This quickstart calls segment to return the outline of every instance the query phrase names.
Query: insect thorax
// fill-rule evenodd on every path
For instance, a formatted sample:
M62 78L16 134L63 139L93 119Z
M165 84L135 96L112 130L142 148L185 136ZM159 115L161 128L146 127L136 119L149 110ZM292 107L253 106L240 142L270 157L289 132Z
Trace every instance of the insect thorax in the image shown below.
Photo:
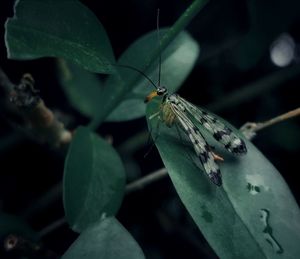
M176 118L176 116L172 109L171 104L170 102L166 101L162 103L161 106L162 119L163 121L168 127L172 127L174 122L175 122Z

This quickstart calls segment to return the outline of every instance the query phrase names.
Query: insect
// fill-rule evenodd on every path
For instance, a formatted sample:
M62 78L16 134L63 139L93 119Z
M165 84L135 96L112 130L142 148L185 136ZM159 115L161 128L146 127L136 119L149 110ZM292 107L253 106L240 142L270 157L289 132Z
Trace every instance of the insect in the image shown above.
M146 97L145 102L150 102L155 96L161 96L162 100L159 112L154 114L149 117L150 120L159 115L159 119L169 127L171 127L175 124L179 126L192 144L197 157L202 165L205 172L212 182L218 186L222 186L222 179L220 169L217 163L219 161L225 161L222 157L214 153L211 146L206 141L201 132L201 128L196 125L193 121L197 121L201 125L219 142L231 153L237 155L242 155L247 153L247 149L244 141L235 134L232 129L223 124L218 118L202 109L192 104L177 94L169 94L167 88L160 85L161 63L161 54L160 52L158 66L158 86L142 71L131 66L121 65L121 67L129 68L138 72L144 76L155 88L155 91L153 91ZM157 18L157 27L158 41L159 39L159 11L158 9Z
M248 153L244 141L240 138L229 128L218 119L204 110L195 106L177 94L169 94L166 87L161 86L157 86L155 91L152 92L146 97L145 102L149 102L156 96L162 96L162 101L159 112L150 116L150 120L157 116L169 127L171 127L176 123L188 137L198 158L203 166L205 172L212 182L218 186L222 186L222 179L220 170L217 161L223 161L223 158L213 152L211 146L206 141L201 132L201 129L192 121L194 120L201 124L208 132L230 152L236 155L240 155Z

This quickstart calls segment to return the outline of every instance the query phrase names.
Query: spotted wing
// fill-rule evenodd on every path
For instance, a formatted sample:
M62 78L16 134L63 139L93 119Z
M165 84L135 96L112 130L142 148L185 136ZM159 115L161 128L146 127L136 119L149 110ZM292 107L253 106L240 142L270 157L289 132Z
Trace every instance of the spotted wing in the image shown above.
M177 105L171 104L172 110L176 116L177 121L178 120L179 124L190 140L194 148L196 154L200 161L203 166L205 172L213 183L221 187L222 183L221 173L219 167L215 161L212 153L209 146L201 134L199 130L194 126L192 122L185 113L181 111Z
M245 144L243 140L236 135L233 131L214 116L190 103L181 97L179 97L182 104L186 111L198 121L202 126L208 130L217 141L224 145L225 148L232 153L239 155L247 153L247 149Z

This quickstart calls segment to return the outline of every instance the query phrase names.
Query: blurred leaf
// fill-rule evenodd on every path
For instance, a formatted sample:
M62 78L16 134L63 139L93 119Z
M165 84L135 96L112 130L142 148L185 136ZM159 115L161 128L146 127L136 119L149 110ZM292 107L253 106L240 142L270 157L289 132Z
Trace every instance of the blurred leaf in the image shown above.
M300 253L300 214L299 209L288 187L279 173L261 153L250 142L245 140L248 150L247 155L236 158L229 154L205 131L201 131L209 143L213 143L216 153L221 154L225 160L220 166L223 178L223 187L216 187L192 161L196 158L192 146L180 140L175 127L169 129L164 125L160 125L159 136L152 129L151 131L157 147L176 189L181 199L197 225L212 247L220 258L297 258ZM156 98L147 106L147 117L157 112L160 98ZM150 128L156 129L158 121L156 116L148 123ZM226 125L229 124L223 120Z
M157 44L149 54L144 62L142 67L139 67L140 70L145 71L151 67L157 59L159 55L176 37L190 22L200 11L204 7L208 0L194 0L181 15L170 29L164 35L161 39L160 45ZM120 86L111 88L105 87L102 95L101 102L106 102L106 104L97 115L89 124L89 128L96 129L107 117L116 106L119 105L126 95L131 92L131 90L139 79L141 77L136 73L134 77L130 80L126 81L126 82L121 88ZM136 53L136 55L141 55L141 53Z
M106 73L110 73L114 71L110 64L115 62L114 57L110 43L106 33L102 25L93 13L77 0L64 0L60 1L54 0L20 0L15 3L14 17L7 19L5 26L6 30L5 35L5 41L7 50L8 58L25 60L46 57L61 57L69 60L93 72Z
M176 91L182 84L192 70L200 52L199 45L188 32L181 32L162 53L161 85L166 85L169 89L172 92ZM146 107L143 101L148 94L152 91L154 87L143 75L139 75L139 79L133 87L132 90L112 113L107 118L108 121L121 121L133 119L144 116ZM118 61L118 64L125 65L129 65L142 70L143 66L149 55L156 45L158 45L157 35L157 31L155 30L143 36L133 43L123 54ZM115 75L111 75L106 82L105 87L112 89L115 87L122 87L126 81L132 80L136 76L138 72L127 68L119 68L119 76ZM159 61L158 58L146 72L145 70L146 75L157 85L158 81L158 65ZM169 29L162 29L161 32L162 37Z
M27 239L29 239L33 241L38 241L38 236L33 230L24 220L17 216L4 213L0 212L0 238L1 240L8 235L11 234L17 235Z
M84 258L89 259L101 259L99 258L108 259L143 259L145 258L142 251L136 242L131 236L125 228L114 218L108 218L104 220L99 222L98 222L82 232L75 242L71 246L66 252L61 259L80 259Z
M251 23L249 31L243 39L239 43L237 47L233 51L235 60L241 69L248 69L256 65L259 60L266 54L273 40L280 34L289 30L292 23L299 17L300 7L300 3L294 0L280 1L281 0L267 1L254 0L250 1L247 1L250 15L250 23Z
M125 184L125 172L121 160L115 150L104 140L84 127L79 127L76 131L69 149L66 159L65 164L63 184L63 194L64 206L67 220L73 230L80 232L93 223L106 217L114 215L120 207L124 192Z
M101 87L103 87L103 83L97 75L81 68L74 64L65 61L61 59L58 60L59 72L59 76L60 82L65 93L72 106L84 115L92 118L94 114L98 112L103 104L99 102L99 100L101 93Z

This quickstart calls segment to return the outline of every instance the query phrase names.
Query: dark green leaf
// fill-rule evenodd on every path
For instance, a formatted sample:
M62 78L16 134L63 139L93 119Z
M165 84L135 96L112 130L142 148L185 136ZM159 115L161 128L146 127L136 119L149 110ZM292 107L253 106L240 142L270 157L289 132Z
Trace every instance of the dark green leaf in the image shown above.
M108 259L143 259L145 258L142 251L136 242L122 225L114 218L108 218L104 220L93 225L81 233L77 240L73 243L63 256L62 259L101 259L99 258Z
M14 59L34 59L42 57L61 57L72 61L90 71L102 73L110 73L114 70L110 64L114 62L114 57L110 43L106 33L103 27L94 14L77 0L64 0L60 1L54 0L18 0L15 5L15 12L14 17L8 19L5 26L6 30L5 37L8 57Z
M114 215L119 208L123 197L125 184L125 172L121 161L115 150L104 140L84 127L79 127L76 131L69 149L65 164L63 188L63 198L66 217L73 230L77 231L81 231L91 224L108 216Z
M168 86L168 89L172 92L176 91L187 77L193 68L200 52L198 43L186 32L181 32L162 53L161 85ZM107 120L110 121L121 121L128 120L144 116L145 112L145 108L144 99L154 88L148 80L141 74L140 77L136 84L132 88L133 90L129 93L116 109L110 114ZM119 59L118 64L129 65L142 70L143 67L150 53L158 43L157 36L157 31L155 30L143 36L133 43L123 54ZM127 68L119 68L120 75L111 75L105 85L105 87L112 89L116 87L123 87L125 81L132 80L138 72L132 70ZM144 71L151 79L156 85L158 82L158 64L159 60L157 59L147 71ZM162 29L161 32L162 37L169 29Z
M168 128L164 125L160 125L158 138L156 131L152 130L159 152L180 197L199 228L220 258L297 258L300 253L300 214L299 209L288 187L278 172L270 163L249 141L245 140L248 150L247 155L236 158L229 154L208 134L204 131L202 132L209 143L215 147L214 152L222 155L225 160L220 166L223 178L223 187L216 187L192 161L196 158L191 144L181 141L175 128ZM157 112L159 100L153 100L147 107L147 117ZM156 116L149 122L149 127L156 130L158 121Z
M58 60L59 72L59 76L61 84L66 95L71 104L75 108L85 116L91 117L100 110L103 104L99 102L99 100L101 93L101 87L103 87L102 81L98 78L96 74L92 73L81 68L76 65L69 62L65 62L64 60Z

